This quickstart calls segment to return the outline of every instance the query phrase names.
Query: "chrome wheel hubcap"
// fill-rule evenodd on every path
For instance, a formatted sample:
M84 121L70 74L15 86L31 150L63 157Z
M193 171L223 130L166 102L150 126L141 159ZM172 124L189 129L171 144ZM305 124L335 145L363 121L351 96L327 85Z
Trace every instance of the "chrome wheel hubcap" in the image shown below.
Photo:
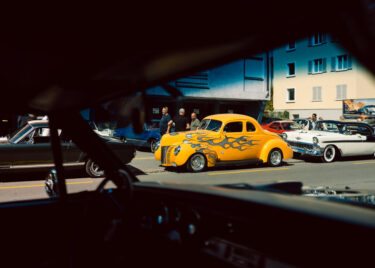
M154 140L152 140L151 143L151 152L154 152L155 150L156 145L156 141Z
M203 169L205 165L205 160L204 156L203 156L199 154L198 155L194 155L191 160L191 168L195 171L199 171Z
M272 164L273 165L277 166L278 165L281 163L282 155L281 157L281 152L279 151L273 151L271 154L270 160Z
M91 167L92 172L98 176L100 176L104 175L104 172L96 163L92 162Z

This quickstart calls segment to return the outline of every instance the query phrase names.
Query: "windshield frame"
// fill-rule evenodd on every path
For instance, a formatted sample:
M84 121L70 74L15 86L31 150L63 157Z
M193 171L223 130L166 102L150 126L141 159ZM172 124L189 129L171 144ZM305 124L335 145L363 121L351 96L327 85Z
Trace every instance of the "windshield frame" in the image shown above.
M203 119L200 123L198 128L196 129L199 130L206 130L216 132L220 132L220 131L223 126L223 121L215 119L207 118L208 119ZM211 123L215 123L217 122L221 123L220 124L218 128L217 126L212 129L207 129L210 125ZM204 128L202 128L202 125L206 122L208 121L207 126Z

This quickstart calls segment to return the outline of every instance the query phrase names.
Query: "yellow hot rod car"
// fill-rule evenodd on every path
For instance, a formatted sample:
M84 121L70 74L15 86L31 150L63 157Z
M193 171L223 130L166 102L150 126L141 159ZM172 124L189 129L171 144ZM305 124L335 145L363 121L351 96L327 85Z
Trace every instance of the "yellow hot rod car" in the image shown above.
M155 153L156 160L161 161L162 166L185 166L190 171L198 172L203 170L207 167L211 167L222 164L231 164L250 163L254 161L260 163L266 163L270 166L277 166L281 165L283 159L292 158L293 154L292 150L283 139L276 134L264 130L254 118L248 116L237 114L216 114L203 119L198 129L194 131L180 132L176 132L164 135L158 144Z

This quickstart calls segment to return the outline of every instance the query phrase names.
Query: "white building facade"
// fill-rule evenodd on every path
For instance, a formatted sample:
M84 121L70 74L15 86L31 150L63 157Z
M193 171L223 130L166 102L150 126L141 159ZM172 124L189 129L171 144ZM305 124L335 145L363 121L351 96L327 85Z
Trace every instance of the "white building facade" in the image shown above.
M319 118L337 120L342 115L343 99L375 98L375 79L367 70L351 57L349 53L341 48L337 41L324 33L316 33L308 38L297 42L291 41L285 46L278 48L273 51L273 103L275 111L289 111L290 118L305 118L309 117L315 112Z

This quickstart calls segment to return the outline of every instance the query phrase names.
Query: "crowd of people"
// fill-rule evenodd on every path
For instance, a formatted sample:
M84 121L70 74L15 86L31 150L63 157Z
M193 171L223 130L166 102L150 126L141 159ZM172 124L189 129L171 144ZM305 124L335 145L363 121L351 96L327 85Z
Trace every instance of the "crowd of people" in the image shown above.
M200 123L199 118L198 120L197 115L195 112L191 113L191 120L187 120L189 119L185 116L185 111L184 107L179 109L179 114L173 117L173 118L169 115L168 111L168 107L163 107L162 110L162 116L160 122L160 134L162 135L170 133L173 128L175 132L176 132L192 130L196 130L198 127Z

